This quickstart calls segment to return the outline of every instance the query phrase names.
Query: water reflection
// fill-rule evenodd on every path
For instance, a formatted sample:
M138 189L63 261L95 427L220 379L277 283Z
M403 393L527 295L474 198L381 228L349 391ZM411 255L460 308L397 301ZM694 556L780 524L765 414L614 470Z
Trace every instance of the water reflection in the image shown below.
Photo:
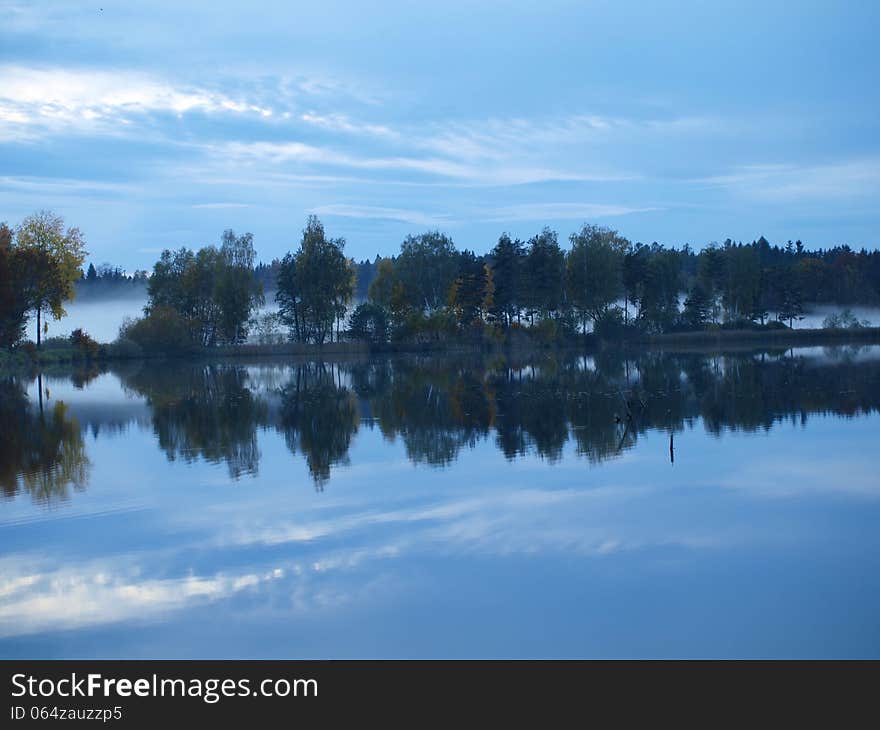
M89 464L79 423L69 415L67 406L61 401L45 407L35 406L29 401L21 385L9 378L0 380L0 430L4 434L0 441L0 484L6 497L12 497L24 490L36 502L49 504L68 499L70 488L83 489L87 485Z
M230 477L236 479L245 474L257 475L260 456L256 435L257 426L266 424L266 401L249 389L247 372L244 368L214 365L206 366L182 366L178 364L167 367L145 367L121 379L128 390L144 397L152 413L152 424L159 446L171 462L180 459L189 462L202 458L210 462L227 464Z
M803 425L811 414L857 415L880 411L880 361L872 350L846 348L816 352L748 353L713 356L648 352L627 356L617 353L532 359L405 357L364 360L252 366L237 364L146 363L112 372L128 396L144 402L157 444L170 461L223 463L232 479L258 475L261 456L258 431L280 432L291 454L302 455L318 491L327 484L335 467L348 464L350 447L360 428L378 429L388 441L401 440L412 463L444 468L480 442L491 442L510 460L533 454L551 463L559 461L568 442L591 464L599 464L637 446L640 438L651 429L668 434L670 462L675 457L674 434L701 421L708 433L767 430L784 418ZM9 437L2 441L2 487L8 496L24 489L40 500L50 501L86 484L89 465L80 431L120 428L114 409L92 409L81 427L62 401L51 400L42 410L26 397L21 382L4 380L0 426ZM95 372L70 376L74 388L87 387Z
M358 430L358 414L356 400L353 392L341 382L342 374L338 368L324 363L310 363L296 368L294 378L280 390L281 405L280 420L275 426L284 434L286 444L292 453L300 452L305 458L317 489L322 490L324 484L330 479L331 465L348 462L348 452L352 438Z
M876 615L880 609L880 490L874 453L880 410L880 350L811 350L707 356L653 353L524 358L445 358L403 357L327 362L132 363L98 372L0 380L0 483L11 499L0 505L0 657L290 657L879 656ZM88 489L57 509L58 500L88 482Z

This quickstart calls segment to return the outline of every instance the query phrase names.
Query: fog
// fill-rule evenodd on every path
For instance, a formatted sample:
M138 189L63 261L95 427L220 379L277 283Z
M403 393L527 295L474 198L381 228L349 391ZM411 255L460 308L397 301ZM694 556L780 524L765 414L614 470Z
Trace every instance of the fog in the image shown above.
M824 319L829 315L842 312L848 308L859 321L867 320L871 326L876 326L880 325L880 308L860 306L856 305L848 307L839 305L816 305L808 308L803 320L795 323L795 328L822 328Z
M48 337L67 336L75 329L82 328L99 342L111 342L117 337L120 325L126 317L140 317L148 299L144 297L136 297L96 300L76 301L66 304L68 315L58 322L48 317L49 330ZM801 321L794 322L797 329L821 328L824 320L829 314L842 312L846 307L835 305L819 305L810 308ZM880 308L875 307L853 306L849 308L860 321L867 320L873 326L880 325ZM258 315L278 311L273 296L266 296L266 305L258 310ZM35 336L33 320L28 324L27 337L32 340Z
M64 305L68 315L58 321L48 317L48 337L67 337L74 329L81 328L99 342L111 342L117 338L120 326L125 318L135 318L143 315L143 308L148 303L145 295L135 297L77 300ZM257 316L277 311L274 295L266 298L266 305L258 309ZM28 325L26 335L28 339L35 339L35 324L32 318Z
M137 297L106 299L97 299L69 302L65 306L68 315L58 321L48 316L48 337L67 336L75 329L81 328L94 338L100 342L110 342L116 339L121 324L126 317L134 318L142 316L147 297ZM28 324L27 337L32 340L35 336L35 325L32 319Z

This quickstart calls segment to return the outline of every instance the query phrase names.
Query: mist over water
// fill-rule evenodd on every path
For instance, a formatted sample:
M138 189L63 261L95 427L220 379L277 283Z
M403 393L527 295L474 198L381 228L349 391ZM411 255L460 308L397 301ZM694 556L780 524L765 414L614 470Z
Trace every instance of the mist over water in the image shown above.
M804 318L794 325L798 328L821 328L826 317L833 314L839 314L848 309L861 322L866 319L872 327L880 325L880 308L855 305L851 306L831 305L822 304L809 307L805 313Z
M98 341L104 343L117 339L120 327L126 318L136 318L143 315L143 308L147 303L146 295L135 297L76 300L65 305L67 316L58 321L48 317L48 337L67 336L75 329L81 328ZM35 325L32 320L28 325L27 336L32 339L35 337L34 329Z

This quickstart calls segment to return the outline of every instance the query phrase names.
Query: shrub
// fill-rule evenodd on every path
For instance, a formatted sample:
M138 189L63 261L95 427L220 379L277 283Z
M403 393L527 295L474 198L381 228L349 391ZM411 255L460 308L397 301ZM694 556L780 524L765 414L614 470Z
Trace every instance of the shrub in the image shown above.
M608 309L608 312L594 324L594 332L598 338L611 340L624 338L626 332L626 327L623 320L623 314L619 308Z
M69 338L70 344L88 360L97 356L100 350L100 344L80 328L76 328L71 334Z
M148 315L142 318L125 320L120 329L118 341L128 340L136 344L146 353L180 353L191 349L191 342L189 330L186 323L180 315L171 307L159 306L151 309Z
M496 322L490 322L485 325L482 333L484 341L490 344L495 345L503 344L506 338L505 328Z
M542 318L531 328L531 332L539 343L543 345L553 344L557 339L558 333L558 328L555 320L548 318Z
M17 349L24 353L26 357L32 360L36 359L38 352L36 345L33 341L28 340L20 344Z
M347 335L353 339L364 341L372 345L379 345L387 342L389 332L388 315L384 307L374 303L363 303L357 306L351 315Z
M106 347L106 352L109 357L120 359L135 359L143 356L143 348L132 340L127 339L118 339Z

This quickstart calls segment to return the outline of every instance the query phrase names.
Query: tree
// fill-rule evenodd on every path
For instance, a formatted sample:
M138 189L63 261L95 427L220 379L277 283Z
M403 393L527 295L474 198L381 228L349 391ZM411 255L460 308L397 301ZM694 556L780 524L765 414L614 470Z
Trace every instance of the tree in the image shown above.
M680 290L680 264L678 254L675 250L667 250L654 243L646 262L641 296L639 316L649 329L659 332L663 332L673 325L678 317L678 298Z
M220 249L210 245L194 253L184 247L174 252L165 250L156 264L148 283L149 302L147 308L148 315L159 308L169 308L182 318L188 329L191 342L200 346L213 346L219 343L235 344L243 341L247 336L252 313L263 303L262 287L253 274L254 252L251 233L236 236L232 230L224 232Z
M167 308L176 312L185 322L192 343L201 346L212 346L217 344L221 311L215 296L220 255L215 247L207 247L195 252L182 248L174 252L165 250L156 264L148 285L149 301L146 309L148 317L161 308Z
M402 304L402 286L396 274L393 258L382 258L377 263L377 273L368 290L368 298L373 302L385 308L390 311L395 309L397 305Z
M751 246L729 245L724 250L726 279L722 299L728 321L735 321L751 317L757 311L761 297L761 269L759 256L757 250Z
M348 330L349 337L366 342L372 345L381 345L387 342L389 334L388 312L382 305L370 302L365 302L356 307L350 318Z
M51 313L56 320L65 316L64 302L75 299L74 284L80 274L80 268L86 256L85 245L82 235L78 228L65 228L63 218L46 210L27 216L16 231L16 246L23 255L19 272L26 298L27 309L35 311L37 328L37 347L41 345L41 320L43 312Z
M415 236L408 236L401 245L400 254L395 262L395 272L401 284L406 303L415 309L431 313L446 305L449 290L458 273L458 255L452 240L444 234L434 231Z
M684 309L682 317L686 324L692 327L701 328L712 319L712 300L703 282L698 279L691 290L689 295L684 304Z
M519 317L522 300L522 287L524 271L525 254L524 245L519 239L513 240L505 233L500 238L490 254L492 276L494 287L493 303L491 311L495 318L505 326L510 326L515 318Z
M650 255L650 248L638 242L635 247L630 246L624 254L622 266L622 274L624 297L624 324L628 323L629 315L628 308L629 302L637 307L635 317L639 315L638 309L641 305L647 272L647 261Z
M525 259L524 291L523 304L531 319L536 313L545 316L558 311L564 302L564 285L565 257L559 245L556 232L545 227L540 233L528 241L528 252Z
M0 347L9 348L17 344L23 337L26 323L27 303L22 287L21 273L20 269L21 257L17 249L13 247L13 231L3 222L0 226Z
M712 321L717 322L719 311L717 304L717 293L723 290L725 275L726 262L723 250L713 243L702 250L698 258L697 275L703 290L710 301Z
M93 263L90 263L85 277L89 282L94 281L97 277L97 272Z
M275 297L281 322L288 327L291 338L297 341L303 341L301 319L302 294L300 288L295 255L288 252L282 260L278 269L276 284L277 288Z
M785 290L783 297L782 304L778 313L778 319L789 322L789 327L793 328L793 322L796 320L800 321L803 317L805 310L799 287L795 283Z
M251 313L264 303L262 286L256 279L253 272L255 259L252 233L247 233L237 237L233 230L226 230L223 235L220 251L221 259L216 285L216 295L220 309L219 335L222 340L229 343L243 342L247 337Z
M490 268L485 265L481 257L477 257L473 252L465 251L461 253L458 267L459 273L449 290L448 303L454 313L459 326L464 327L476 320L481 320L487 310L491 307L491 303L494 293L494 284Z
M569 302L579 313L584 329L588 318L596 324L606 315L609 309L623 294L623 284L622 271L624 255L630 244L627 240L608 228L585 224L580 232L570 235L571 248L566 261L566 288Z
M279 271L276 299L279 305L279 313L295 339L305 342L312 341L321 344L332 334L334 322L338 322L352 298L354 290L354 266L343 254L345 239L331 239L326 237L323 226L316 216L309 216L297 254L286 254Z

